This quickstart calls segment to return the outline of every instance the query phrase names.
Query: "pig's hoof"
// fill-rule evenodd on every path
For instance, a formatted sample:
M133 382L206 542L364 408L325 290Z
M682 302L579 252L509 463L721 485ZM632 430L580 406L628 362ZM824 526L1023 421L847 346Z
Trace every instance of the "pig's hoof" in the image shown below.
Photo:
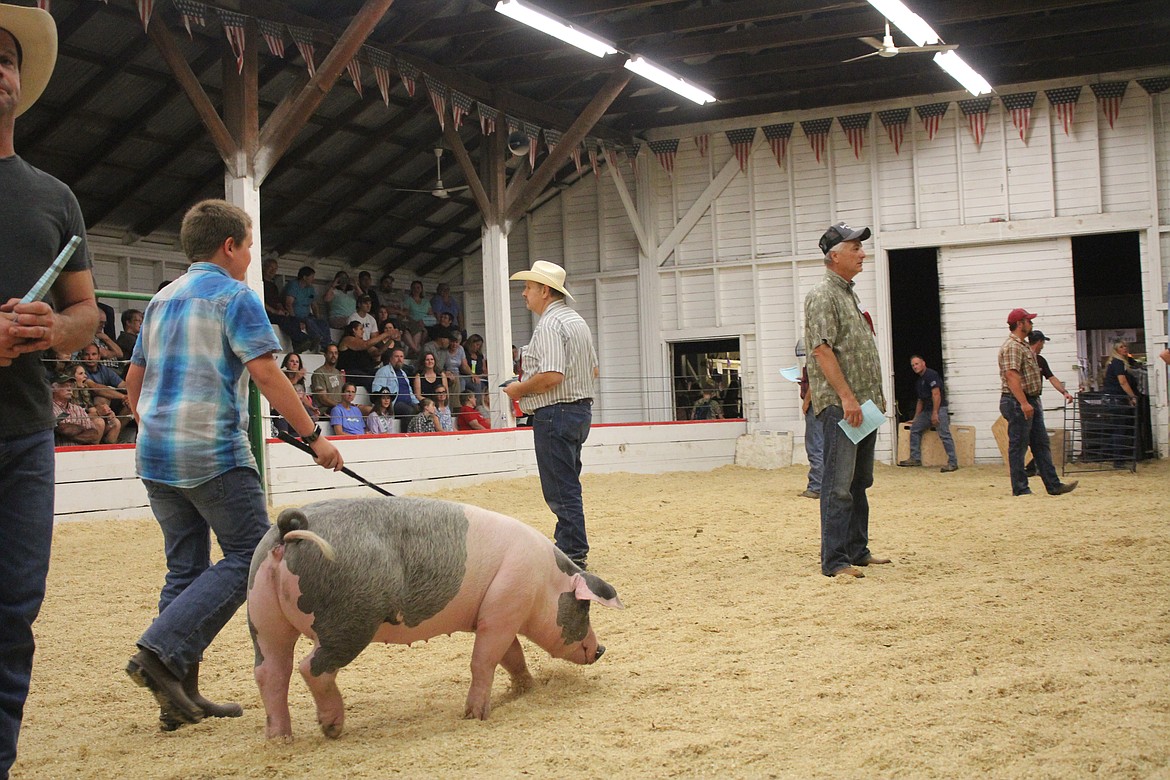
M341 721L333 722L326 722L322 721L319 725L324 736L331 739L336 739L341 736L343 729L343 724Z
M523 674L517 675L512 677L510 691L514 695L520 695L532 690L535 686L535 679L530 673L524 672Z
M490 713L490 698L480 702L473 702L469 700L465 708L464 719L471 719L486 720Z

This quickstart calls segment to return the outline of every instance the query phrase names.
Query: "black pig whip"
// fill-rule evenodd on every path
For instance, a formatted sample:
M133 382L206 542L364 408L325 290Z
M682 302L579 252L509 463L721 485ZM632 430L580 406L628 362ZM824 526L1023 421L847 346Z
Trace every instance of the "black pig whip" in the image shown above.
M315 459L316 456L311 447L289 433L282 430L278 430L277 435L281 440L307 453ZM376 484L371 482L353 471L347 467L342 467L341 472L373 489L384 496L394 497L394 495Z

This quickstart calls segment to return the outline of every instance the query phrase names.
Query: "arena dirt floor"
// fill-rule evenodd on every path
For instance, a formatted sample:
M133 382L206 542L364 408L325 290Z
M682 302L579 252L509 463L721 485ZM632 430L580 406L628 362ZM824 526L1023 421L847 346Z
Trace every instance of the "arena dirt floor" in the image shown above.
M156 778L615 777L1168 777L1170 767L1170 462L1156 462L1129 473L1080 474L1081 488L1069 496L1011 498L1003 468L981 465L952 474L878 466L872 497L871 548L895 563L867 569L864 580L837 581L818 573L818 504L796 495L805 486L802 466L766 472L730 466L708 473L592 475L584 479L594 570L617 587L626 610L593 609L593 625L609 652L591 668L555 661L529 642L524 645L538 686L520 698L509 695L506 673L498 673L488 722L460 719L469 679L470 634L443 637L415 647L372 646L338 677L348 708L344 735L328 740L316 728L311 698L295 672L292 686L293 742L265 743L263 710L251 675L252 650L242 609L212 646L204 662L204 693L244 704L242 719L210 721L160 734L152 699L121 671L151 616L163 570L160 534L152 519L66 524L57 527L48 598L37 626L39 651L14 778ZM439 494L512 514L551 534L552 522L534 477Z

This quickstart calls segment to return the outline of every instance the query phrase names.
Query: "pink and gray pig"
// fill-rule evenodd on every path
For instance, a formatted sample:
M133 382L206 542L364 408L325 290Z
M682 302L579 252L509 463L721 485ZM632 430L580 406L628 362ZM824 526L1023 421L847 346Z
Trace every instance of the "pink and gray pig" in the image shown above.
M555 657L590 665L604 652L589 622L590 602L622 608L616 590L604 580L577 567L544 536L514 518L469 505L418 498L333 499L283 511L255 551L249 577L247 614L255 651L255 676L267 715L267 738L290 738L292 733L288 696L295 644L301 634L313 639L315 646L299 667L313 695L320 727L328 738L341 735L345 708L336 681L336 674L372 642L407 644L459 631L475 632L465 717L486 719L490 710L490 693L497 664L511 675L513 690L521 691L533 684L518 636L523 635Z

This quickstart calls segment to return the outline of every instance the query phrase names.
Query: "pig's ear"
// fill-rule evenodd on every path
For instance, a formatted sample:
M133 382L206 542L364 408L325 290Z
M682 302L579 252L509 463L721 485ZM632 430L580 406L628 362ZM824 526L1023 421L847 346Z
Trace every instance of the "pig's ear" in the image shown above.
M572 576L571 581L576 599L584 601L593 601L610 608L625 609L613 587L600 578L587 573L579 573Z

